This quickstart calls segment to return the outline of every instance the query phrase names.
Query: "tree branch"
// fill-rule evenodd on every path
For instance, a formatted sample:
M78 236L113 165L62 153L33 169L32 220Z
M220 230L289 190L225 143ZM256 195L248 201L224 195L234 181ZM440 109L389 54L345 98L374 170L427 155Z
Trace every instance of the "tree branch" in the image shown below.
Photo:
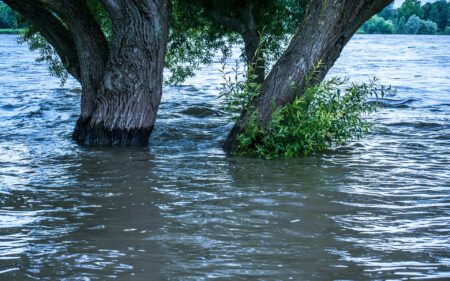
M80 58L80 60L87 59L95 60L96 61L104 66L105 65L109 55L109 46L104 34L99 24L90 11L85 0L37 0L40 2L48 6L48 8L56 13L64 22L72 33L75 42L80 55L82 55L80 50L89 48L93 51L84 58Z
M243 33L245 29L245 25L238 20L234 18L227 17L220 13L208 7L204 7L204 10L207 15L208 16L218 23L231 30L241 34Z

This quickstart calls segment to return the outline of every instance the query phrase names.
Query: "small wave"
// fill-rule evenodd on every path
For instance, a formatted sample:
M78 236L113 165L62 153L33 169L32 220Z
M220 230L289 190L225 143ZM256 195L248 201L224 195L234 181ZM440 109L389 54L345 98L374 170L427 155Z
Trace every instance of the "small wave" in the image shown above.
M400 100L386 99L382 99L380 100L372 101L369 103L383 108L409 108L411 103L417 102L419 100L414 99Z
M211 117L219 117L223 115L219 111L208 108L206 107L200 106L198 107L192 107L182 110L180 113L187 115L196 117L200 118Z
M0 108L6 111L12 111L16 109L17 107L16 105L10 104L6 104L0 107Z
M431 122L398 122L394 123L386 124L387 126L400 127L411 127L419 129L441 129L445 128L445 125L437 123Z

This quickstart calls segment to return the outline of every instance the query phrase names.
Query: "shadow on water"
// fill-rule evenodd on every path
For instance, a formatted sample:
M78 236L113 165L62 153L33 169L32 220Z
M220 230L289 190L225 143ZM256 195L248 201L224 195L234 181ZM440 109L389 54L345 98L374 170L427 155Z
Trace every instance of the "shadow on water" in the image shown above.
M148 174L152 169L151 156L145 151L126 150L122 151L106 150L80 153L73 158L58 159L58 169L41 171L45 174L39 176L38 181L28 183L28 189L11 191L7 196L2 196L2 206L8 206L1 220L5 224L2 228L2 239L5 244L12 245L9 252L4 252L3 268L15 269L14 278L24 278L28 276L42 277L93 276L102 278L123 273L134 276L156 276L164 263L164 254L156 243L143 239L156 233L161 227L163 221L157 206L162 198L159 193L152 191ZM151 255L153 262L149 264L144 261Z
M46 67L32 62L35 56L16 44L14 36L0 35L0 204L0 280L108 280L205 280L209 279L256 280L355 280L450 279L450 177L449 108L450 55L445 51L450 42L450 37L416 37L392 36L381 40L376 36L356 36L348 46L330 75L348 76L353 80L364 80L369 76L378 76L383 83L390 84L399 89L398 95L388 97L382 110L370 117L379 123L375 133L364 139L319 155L288 160L261 160L226 156L220 146L231 126L217 102L217 88L221 85L220 64L214 64L184 86L166 88L150 147L143 149L89 149L78 146L69 138L78 113L79 93L69 90L79 86L71 79L66 88L59 88L57 80L47 78ZM417 68L417 60L429 68Z

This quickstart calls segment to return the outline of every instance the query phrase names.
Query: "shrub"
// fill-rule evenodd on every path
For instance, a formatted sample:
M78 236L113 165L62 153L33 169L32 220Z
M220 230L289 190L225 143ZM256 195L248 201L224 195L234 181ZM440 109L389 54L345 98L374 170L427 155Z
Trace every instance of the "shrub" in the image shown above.
M445 36L446 35L450 35L450 26L447 26L444 31Z
M411 15L405 25L405 32L408 34L417 34L419 31L421 24L421 19L417 16L415 15Z
M436 34L437 32L438 26L435 22L428 20L421 20L419 29L418 34Z
M224 81L220 90L219 96L223 101L225 105L224 110L231 113L236 120L240 113L248 108L251 102L260 90L260 85L251 81L253 77L254 79L253 68L251 65L243 69L240 68L241 61L236 60L234 65L228 73L226 70L226 66L225 62L222 62L221 75Z
M365 23L361 29L364 33L373 34L390 34L394 33L394 25L392 21L390 20L386 20L382 17L377 15L374 15L370 20Z
M369 97L383 97L387 91L393 91L389 88L380 86L375 78L366 84L352 84L348 87L343 89L348 79L333 78L317 85L306 89L303 96L297 98L291 103L275 111L269 124L266 129L261 129L258 122L259 118L257 113L252 113L246 130L238 138L239 145L238 154L266 158L294 157L300 155L307 155L313 152L319 152L330 148L334 145L341 145L352 139L359 139L368 132L372 124L365 119L363 115L368 114L376 110L374 103L368 103Z
M0 1L0 28L5 29L10 29L16 26L16 17L14 12L5 4Z

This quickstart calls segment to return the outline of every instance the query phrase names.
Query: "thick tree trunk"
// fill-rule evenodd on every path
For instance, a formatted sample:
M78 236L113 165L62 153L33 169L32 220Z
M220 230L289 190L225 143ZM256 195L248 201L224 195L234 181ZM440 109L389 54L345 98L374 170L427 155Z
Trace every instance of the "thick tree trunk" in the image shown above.
M393 0L329 0L325 1L309 0L300 28L293 37L287 49L274 66L262 86L261 93L252 103L252 108L243 113L229 135L224 145L224 149L229 152L237 151L238 147L237 137L245 130L251 113L256 110L260 118L259 125L264 129L269 123L274 111L291 102L297 97L301 95L308 82L306 78L309 74L314 74L313 81L316 83L322 81L339 56L345 46L353 35L364 22L388 5ZM313 71L318 67L317 72Z
M113 35L109 58L104 69L100 83L83 85L83 94L90 96L88 92L95 92L93 100L86 99L87 104L82 102L81 114L76 126L73 137L81 144L90 145L147 145L150 134L153 128L162 94L162 85L164 60L168 29L169 3L164 0L157 1L117 1L110 6L113 23Z
M82 85L81 110L73 136L79 143L89 145L147 145L149 136L154 124L162 93L162 77L168 29L169 0L142 0L138 1L122 0L100 0L111 17L113 25L112 45L109 45L98 23L90 11L86 0L6 0L5 2L20 13L33 24L54 48L60 57L66 68Z

